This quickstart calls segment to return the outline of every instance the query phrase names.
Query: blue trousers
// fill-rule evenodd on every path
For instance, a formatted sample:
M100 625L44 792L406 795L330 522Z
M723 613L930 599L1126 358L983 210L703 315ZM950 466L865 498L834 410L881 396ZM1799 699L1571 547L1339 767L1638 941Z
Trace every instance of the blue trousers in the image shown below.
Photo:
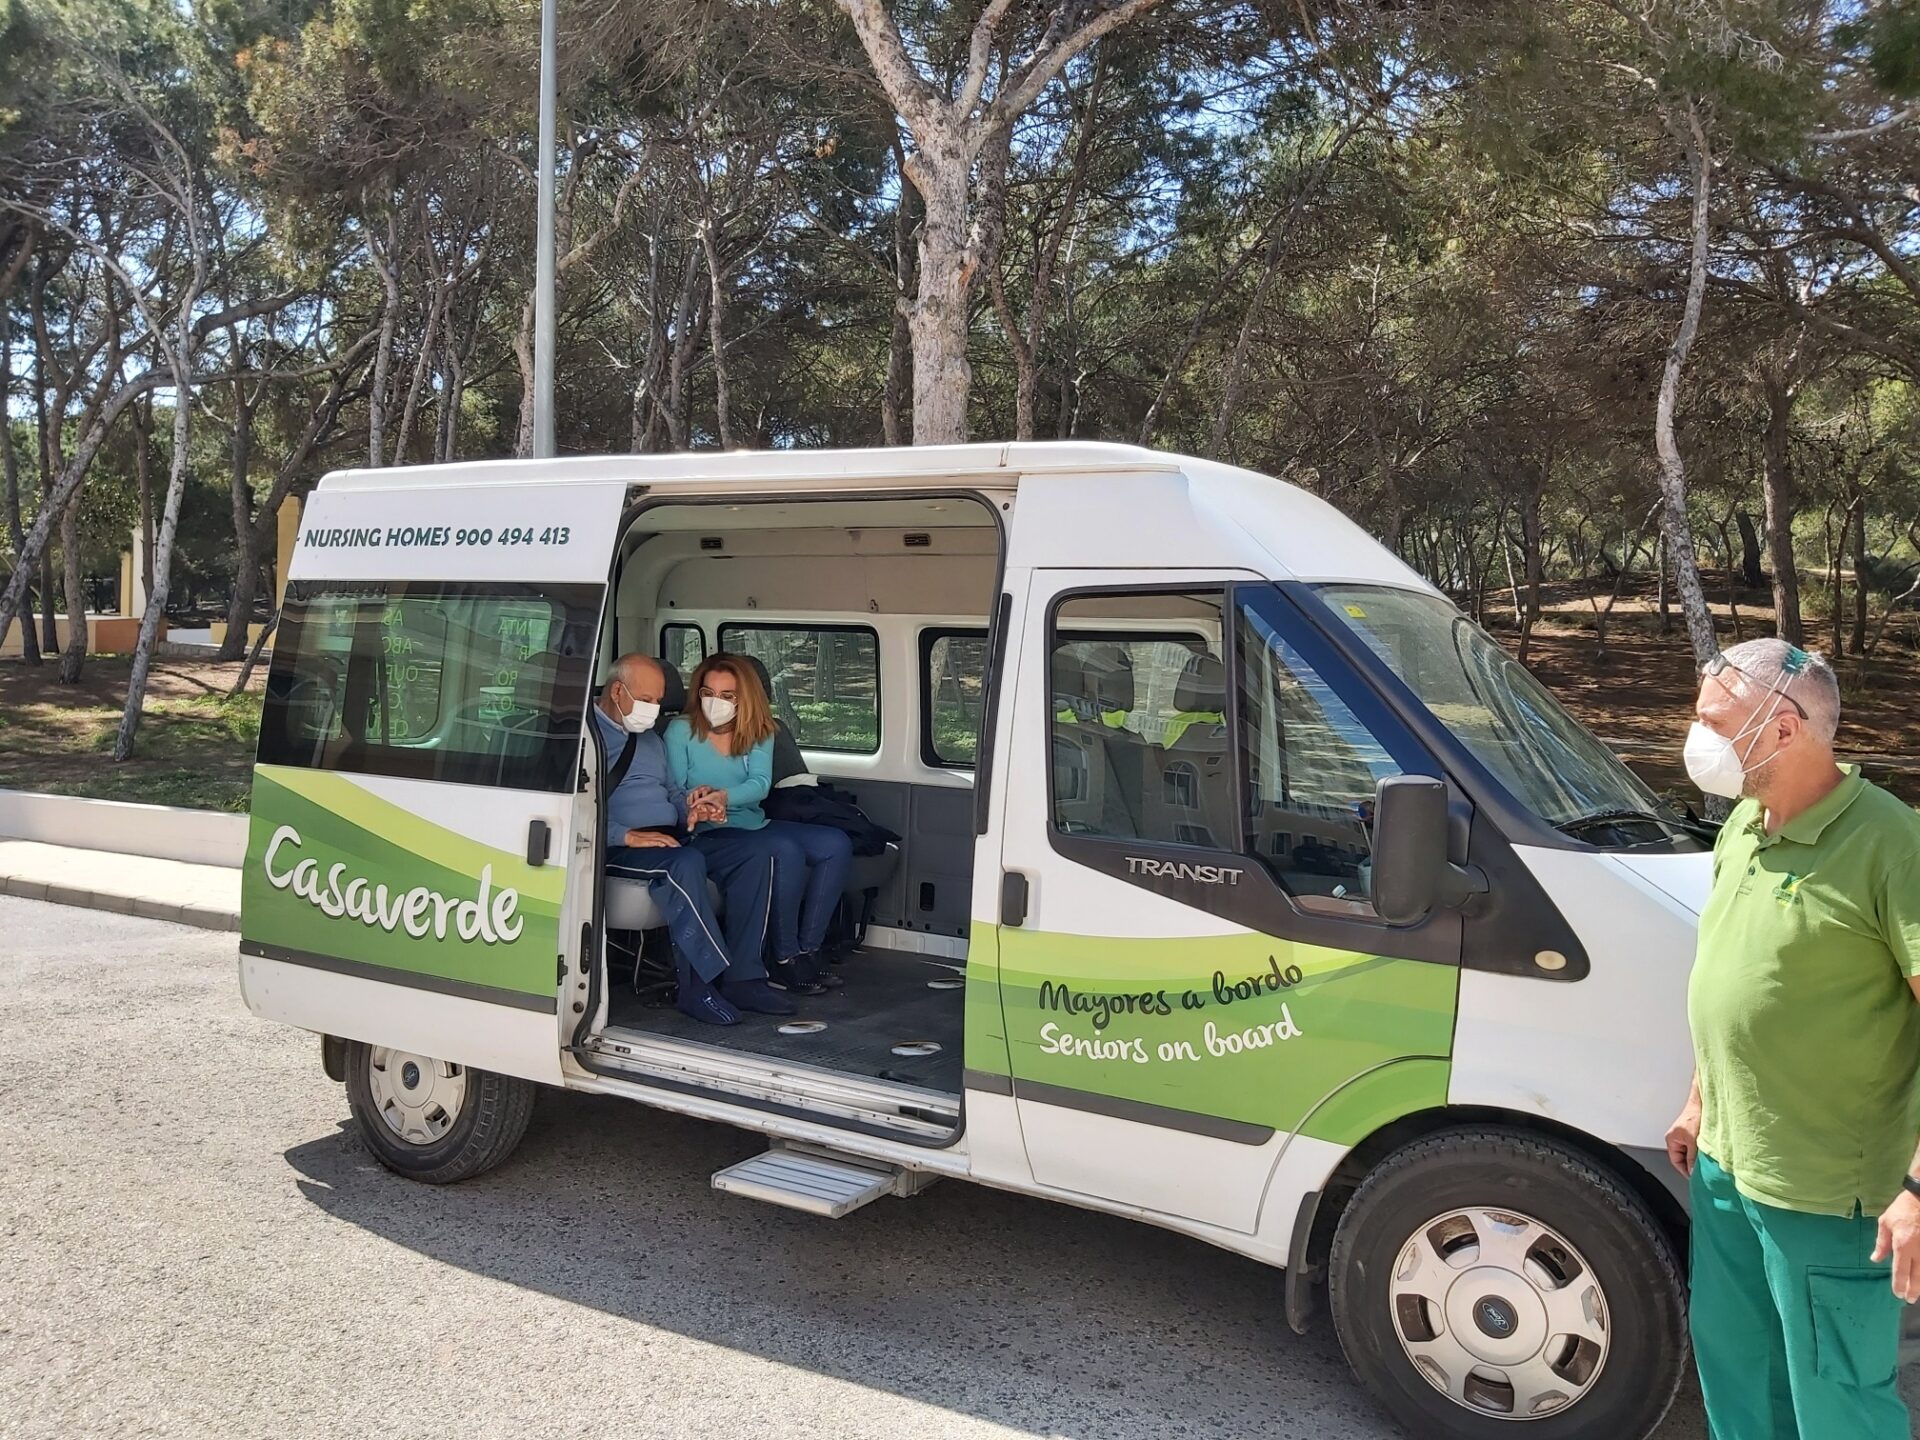
M711 984L722 977L739 982L766 978L763 956L773 907L775 847L749 832L716 830L695 837L690 843L674 847L612 847L608 853L607 873L610 877L646 880L651 898L665 916L678 961ZM726 918L724 927L714 914L706 886L710 875L720 887Z
M770 820L759 833L768 836L775 847L774 941L778 960L819 950L847 882L852 862L851 841L845 832L829 826Z

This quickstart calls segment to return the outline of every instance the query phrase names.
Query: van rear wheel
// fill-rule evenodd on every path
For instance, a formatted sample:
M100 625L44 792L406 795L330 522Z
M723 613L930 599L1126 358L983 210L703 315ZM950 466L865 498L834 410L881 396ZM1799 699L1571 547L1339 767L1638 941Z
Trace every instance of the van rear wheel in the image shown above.
M1674 1246L1639 1197L1584 1155L1523 1131L1490 1129L1431 1136L1391 1155L1368 1176L1342 1217L1331 1256L1330 1308L1349 1363L1389 1411L1414 1434L1456 1440L1642 1440L1658 1426L1677 1392L1688 1351L1682 1271Z
M528 1081L462 1066L390 1048L352 1042L347 1046L346 1079L350 1107L363 1141L382 1163L405 1177L429 1183L450 1183L480 1174L507 1159L523 1137L531 1115L535 1087Z

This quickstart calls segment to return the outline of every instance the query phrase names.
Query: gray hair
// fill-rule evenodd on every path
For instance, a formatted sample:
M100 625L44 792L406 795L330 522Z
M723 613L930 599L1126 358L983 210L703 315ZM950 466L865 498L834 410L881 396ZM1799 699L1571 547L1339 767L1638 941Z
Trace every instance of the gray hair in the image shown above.
M1723 652L1725 660L1738 670L1758 695L1777 690L1800 705L1806 716L1809 728L1823 742L1831 745L1837 732L1841 706L1839 683L1832 667L1823 652L1802 650L1778 638L1761 638L1736 645Z
M643 670L651 670L664 676L664 671L659 661L652 657L638 652L631 652L617 658L609 668L609 682L616 680L631 689Z

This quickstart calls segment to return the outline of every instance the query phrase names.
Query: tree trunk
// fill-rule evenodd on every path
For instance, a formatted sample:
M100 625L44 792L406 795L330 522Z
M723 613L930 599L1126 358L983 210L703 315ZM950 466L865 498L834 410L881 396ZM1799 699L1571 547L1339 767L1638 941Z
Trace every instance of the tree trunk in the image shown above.
M244 654L257 586L258 556L252 543L254 528L254 504L250 472L252 446L253 402L244 379L234 383L235 415L230 451L230 507L236 552L227 632L213 659L224 662L239 660Z
M734 448L731 415L731 405L726 352L726 276L722 264L713 220L709 217L700 227L700 240L709 280L708 338L714 366L716 422L720 446L724 451Z
M955 137L934 134L923 137L923 148L911 160L911 179L924 204L918 252L918 288L908 313L913 365L913 443L918 446L965 442L972 373L968 355L972 271L967 242L969 159Z
M1795 394L1789 386L1771 381L1765 385L1769 416L1763 446L1763 488L1767 542L1773 569L1772 583L1777 635L1792 645L1802 646L1805 642L1792 530L1797 508L1797 499L1789 449L1790 423Z
M60 524L62 561L62 579L67 625L66 643L62 650L58 677L61 684L78 684L81 678L88 650L88 633L82 571L82 547L79 535L79 517L84 490L77 490L64 508Z
M1666 540L1663 534L1657 540L1657 608L1659 616L1659 633L1663 636L1671 635L1672 617L1669 586L1669 554Z
M12 336L10 307L0 300L0 464L3 468L9 537L16 557L23 555L24 530L17 457L13 439L9 402L12 393ZM30 665L40 665L41 655L36 630L31 617L31 600L29 596L26 615L21 626L23 659ZM0 643L4 643L11 617L0 618Z
M34 400L38 458L39 508L49 527L57 521L61 511L50 499L54 491L53 470L53 438L49 429L46 395L43 380L47 359L42 347L36 350ZM55 615L55 577L49 529L47 547L39 553L41 620L40 650L49 655L60 652L60 646ZM30 570L30 563L23 552L16 548L16 567L24 572ZM41 528L37 516L35 529Z
M1854 579L1854 602L1851 632L1851 653L1857 656L1865 655L1869 616L1868 557L1865 526L1865 505L1863 501L1856 507L1852 532L1852 548Z
M132 758L138 725L143 713L146 684L159 625L165 613L173 551L188 470L189 421L192 408L192 355L189 317L200 286L196 281L192 294L182 301L175 355L170 366L175 382L173 443L166 496L155 547L155 580L138 633L124 709L112 753L116 763Z
M1742 542L1742 549L1739 573L1741 583L1748 589L1759 589L1767 583L1763 569L1761 546L1755 522L1751 513L1743 509L1736 511L1735 516Z
M368 251L382 283L383 294L380 329L368 401L368 463L371 468L379 468L385 465L387 420L391 372L401 296L397 264L397 222L390 210L386 223L386 238L384 242L375 241L373 228L368 226Z
M151 475L152 395L148 394L134 403L132 416L135 438L135 463L141 536L141 553L139 557L142 586L145 593L151 594L153 582L153 556L155 525L152 500Z
M1719 648L1700 579L1688 512L1684 465L1674 432L1674 418L1684 366L1696 333L1704 301L1708 256L1710 191L1714 162L1695 110L1689 100L1684 127L1667 117L1685 152L1692 174L1691 248L1687 289L1681 320L1667 354L1656 398L1655 434L1662 501L1662 528L1674 566L1676 584L1696 661L1703 666Z
M911 201L916 193L904 175L904 160L897 138L893 149L902 173L899 199L894 210L893 273L894 291L891 308L887 367L882 396L882 432L885 445L898 446L907 443L908 429L904 414L912 386L911 355L912 338L907 316L907 297L914 287Z
M671 448L684 451L690 444L688 416L688 377L700 328L698 321L700 309L697 287L699 275L699 254L689 246L685 259L676 304L665 394L661 399L660 408Z
M1828 528L1829 556L1829 610L1833 656L1837 658L1845 655L1846 610L1844 602L1843 565L1856 511L1860 501L1856 499L1842 515L1837 536ZM1828 513L1828 526L1832 524L1832 509Z

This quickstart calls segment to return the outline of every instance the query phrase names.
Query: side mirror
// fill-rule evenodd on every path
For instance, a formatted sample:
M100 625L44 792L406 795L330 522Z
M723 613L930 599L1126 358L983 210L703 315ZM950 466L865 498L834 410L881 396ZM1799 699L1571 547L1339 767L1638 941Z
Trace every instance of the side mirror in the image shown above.
M1439 779L1415 774L1383 778L1376 787L1372 860L1372 898L1375 911L1390 925L1413 925L1437 908L1455 906L1486 889L1485 877L1475 870L1453 864L1448 855L1449 822L1447 785Z

